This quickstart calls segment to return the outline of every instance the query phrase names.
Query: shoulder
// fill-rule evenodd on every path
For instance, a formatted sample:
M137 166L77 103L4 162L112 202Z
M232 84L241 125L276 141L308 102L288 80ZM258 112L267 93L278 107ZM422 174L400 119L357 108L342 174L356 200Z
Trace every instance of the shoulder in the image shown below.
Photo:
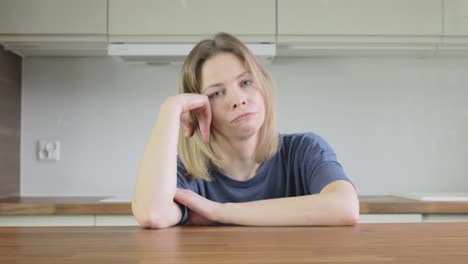
M282 145L286 147L295 147L293 148L308 146L316 146L320 148L325 149L330 148L330 146L322 137L317 134L313 132L308 132L306 133L281 134Z
M313 132L307 132L305 133L281 134L282 148L286 151L292 153L296 153L296 155L307 156L313 155L314 156L321 156L322 159L328 159L335 160L335 154L329 143L323 138L319 135Z

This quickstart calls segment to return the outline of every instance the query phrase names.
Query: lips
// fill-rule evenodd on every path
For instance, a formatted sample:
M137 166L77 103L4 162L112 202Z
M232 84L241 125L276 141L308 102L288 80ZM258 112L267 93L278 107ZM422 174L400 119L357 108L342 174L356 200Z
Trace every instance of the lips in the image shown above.
M236 117L232 122L232 123L248 118L256 113L252 112L246 112L248 113L244 113Z

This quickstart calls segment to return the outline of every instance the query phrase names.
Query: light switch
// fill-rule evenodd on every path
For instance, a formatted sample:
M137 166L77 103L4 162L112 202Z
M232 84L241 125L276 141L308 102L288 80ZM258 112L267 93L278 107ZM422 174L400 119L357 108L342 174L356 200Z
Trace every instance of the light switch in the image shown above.
M37 146L38 161L56 161L60 160L60 141L58 140L39 140Z

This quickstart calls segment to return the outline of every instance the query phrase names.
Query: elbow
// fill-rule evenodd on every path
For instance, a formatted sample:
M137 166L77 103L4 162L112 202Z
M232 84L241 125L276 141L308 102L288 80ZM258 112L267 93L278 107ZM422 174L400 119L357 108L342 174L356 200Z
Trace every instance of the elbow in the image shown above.
M359 218L360 208L358 199L356 195L350 195L348 194L344 195L340 194L335 197L330 205L330 211L329 218L333 224L331 225L353 226L359 223Z
M360 205L358 197L354 187L350 183L346 182L338 182L326 187L320 192L324 194L323 198L324 204L326 207L326 211L330 213L326 215L326 220L333 225L349 225L353 226L359 223Z
M360 209L359 202L357 198L357 196L355 199L351 199L351 202L347 203L346 204L346 208L342 208L342 210L341 210L343 214L342 219L342 224L344 225L348 225L353 226L358 224L359 223Z
M135 206L132 206L133 215L136 220L140 225L141 226L145 228L151 228L160 229L170 227L171 225L163 215L165 214L158 213L153 210L135 210Z
M139 216L135 215L135 217L138 223L144 228L152 228L159 229L166 228L171 226L165 219L156 215L150 214L148 214L143 216Z
M353 226L358 224L359 222L359 212L356 213L352 212L354 213L349 213L345 215L342 219L342 225Z

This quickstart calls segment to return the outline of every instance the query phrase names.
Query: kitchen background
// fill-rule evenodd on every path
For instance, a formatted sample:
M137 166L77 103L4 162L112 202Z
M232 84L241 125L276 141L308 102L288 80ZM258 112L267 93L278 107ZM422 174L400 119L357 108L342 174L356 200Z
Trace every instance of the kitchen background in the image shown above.
M314 131L325 138L334 148L341 163L361 194L384 194L391 193L468 191L468 88L468 59L400 58L344 58L276 59L268 68L276 81L277 117L280 132L288 133ZM132 191L140 158L161 104L167 97L176 94L179 66L167 66L129 65L110 58L77 58L71 59L32 58L23 60L21 164L21 194L27 196L66 195L108 195L129 196ZM61 141L61 160L56 162L41 162L37 160L36 145L38 139L56 139Z
M425 192L468 192L468 56L433 56L430 52L424 54L355 56L326 56L298 57L278 56L267 66L276 82L277 119L280 132L285 133L314 131L327 140L335 150L342 165L361 195ZM27 56L22 59L21 100L20 196L116 196L129 197L133 191L136 173L143 150L161 104L167 97L175 94L180 65L133 65L112 57L103 56L91 57L43 57ZM37 142L42 139L61 141L60 160L44 162L37 159ZM412 7L438 5L445 1L412 1ZM403 7L407 1L383 1L379 4L397 3ZM329 1L310 1L324 5ZM369 4L373 1L359 1L360 4ZM278 0L273 6L287 2ZM401 28L412 27L409 23Z

